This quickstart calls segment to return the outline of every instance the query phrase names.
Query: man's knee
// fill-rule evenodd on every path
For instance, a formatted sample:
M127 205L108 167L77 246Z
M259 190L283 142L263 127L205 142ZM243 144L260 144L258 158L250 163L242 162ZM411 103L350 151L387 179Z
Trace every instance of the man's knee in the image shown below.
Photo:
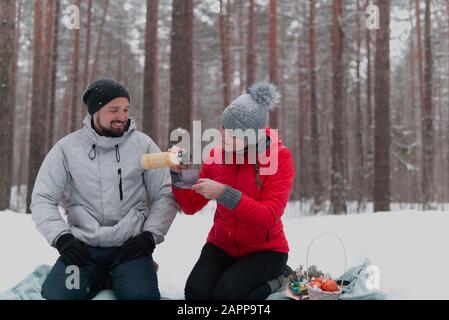
M138 287L131 287L115 291L115 294L118 300L160 300L161 298L158 288L150 285L143 285Z
M72 272L72 269L68 269L66 265L59 258L48 275L43 284L41 293L43 298L49 300L87 300L92 298L95 296L97 288L95 284L101 280L100 274L90 267L83 268L83 270L77 269Z
M44 283L42 290L42 297L47 300L87 300L92 297L92 293L89 288L67 288L64 280L52 279L47 279Z
M158 286L158 280L153 261L151 257L142 257L138 259L133 259L118 265L112 270L112 286L118 300L158 300L161 298Z

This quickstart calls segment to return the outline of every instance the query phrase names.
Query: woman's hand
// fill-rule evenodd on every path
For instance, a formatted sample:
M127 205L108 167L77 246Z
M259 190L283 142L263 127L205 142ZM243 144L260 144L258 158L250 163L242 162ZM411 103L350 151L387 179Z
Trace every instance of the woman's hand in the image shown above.
M191 189L200 194L207 199L211 199L214 200L220 197L222 193L223 193L225 189L225 185L210 179L199 179L195 185L193 185Z
M169 167L171 171L173 171L179 173L181 170L182 169L188 168L191 165L187 164L182 164L184 165L177 165L171 166ZM173 146L173 147L168 149L168 153L169 152L177 154L180 152L178 151L185 151L185 149L183 149L177 146Z

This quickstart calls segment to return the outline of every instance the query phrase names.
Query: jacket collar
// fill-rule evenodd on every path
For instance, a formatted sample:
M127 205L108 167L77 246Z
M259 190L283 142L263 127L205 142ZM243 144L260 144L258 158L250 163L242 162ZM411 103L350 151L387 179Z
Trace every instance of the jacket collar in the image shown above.
M129 124L128 128L121 137L110 137L100 136L95 130L92 126L92 116L88 114L84 119L83 122L84 125L83 130L87 136L91 143L101 147L107 148L112 147L121 143L127 139L134 130L135 132L136 128L135 119L131 118L129 120Z
M254 148L256 148L257 156L264 154L270 153L270 145L274 143L278 143L278 138L276 134L269 128L265 128L265 133L259 137L257 145L248 146L244 149L237 151L232 152L232 156L235 162L239 155L243 154L245 161L249 161L250 155L253 155ZM225 157L226 153L223 148L221 148L222 156ZM250 161L256 161L258 160L252 159ZM248 151L251 149L251 152Z

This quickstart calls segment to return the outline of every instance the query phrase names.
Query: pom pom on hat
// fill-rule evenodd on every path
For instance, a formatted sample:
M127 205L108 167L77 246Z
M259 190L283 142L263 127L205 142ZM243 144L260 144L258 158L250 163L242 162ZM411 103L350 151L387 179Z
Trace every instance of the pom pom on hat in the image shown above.
M275 85L266 81L262 81L255 84L248 88L248 92L251 96L258 104L260 106L265 109L272 112L276 104L280 102L280 93Z

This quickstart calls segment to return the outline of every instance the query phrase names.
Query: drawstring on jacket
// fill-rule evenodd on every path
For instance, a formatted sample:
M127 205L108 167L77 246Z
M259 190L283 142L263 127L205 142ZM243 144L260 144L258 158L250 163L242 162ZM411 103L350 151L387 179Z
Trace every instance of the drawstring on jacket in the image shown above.
M88 155L91 160L94 160L96 157L96 144L93 144L90 151ZM120 153L118 145L115 145L116 154L116 158L117 162L120 162Z
M93 144L91 149L88 155L90 159L90 160L94 160L96 157L96 146L97 145ZM92 154L93 151L93 156Z
M120 201L124 200L123 199L123 195L122 178L122 172L121 168L118 169L119 185ZM96 144L93 144L90 151L88 155L91 160L94 160L96 157ZM117 163L119 163L121 158L120 155L119 146L117 145L115 145L116 157Z

